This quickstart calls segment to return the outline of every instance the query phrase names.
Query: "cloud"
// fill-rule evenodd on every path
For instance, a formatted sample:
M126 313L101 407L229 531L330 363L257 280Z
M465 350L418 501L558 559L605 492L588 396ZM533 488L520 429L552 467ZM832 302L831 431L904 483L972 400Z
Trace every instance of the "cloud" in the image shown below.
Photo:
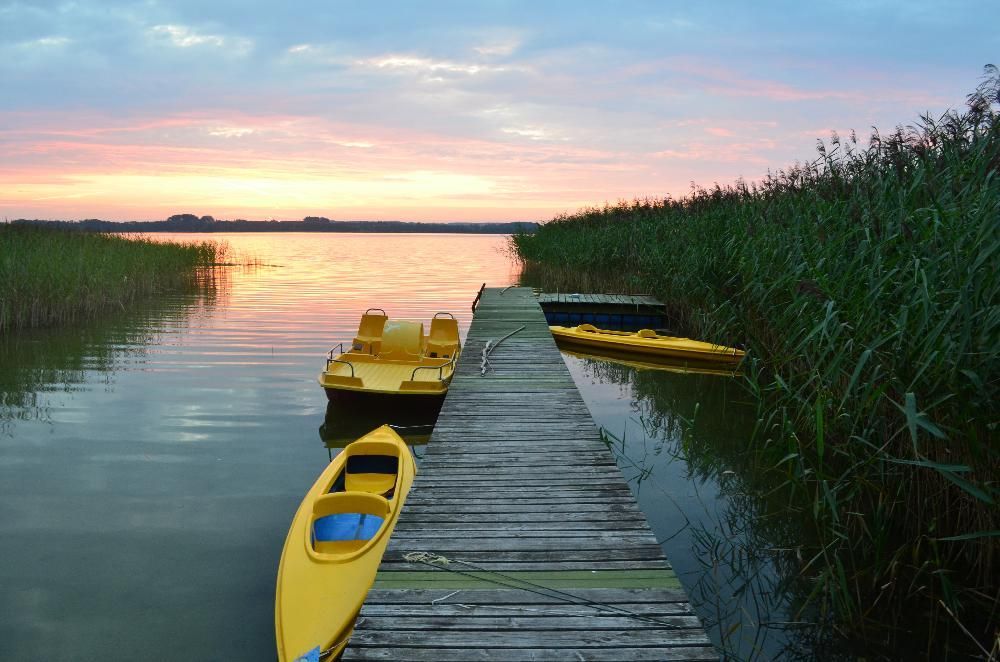
M183 48L202 45L213 45L217 47L223 47L226 42L225 38L217 35L203 34L199 34L184 26L174 25L159 25L151 27L150 31L154 36L161 37L165 37L175 46Z
M437 60L421 56L389 54L371 58L356 60L356 64L361 67L383 70L393 70L408 71L420 73L438 73L463 74L472 76L483 73L496 73L509 71L512 67L445 60Z
M254 133L255 129L243 127L220 127L213 129L208 130L208 135L227 138L240 138Z
M47 36L27 42L23 42L22 46L29 48L39 47L44 48L60 47L70 43L70 39L63 36Z
M158 41L165 41L178 48L189 48L203 46L208 46L221 49L226 49L237 54L246 54L253 48L253 42L249 39L228 37L220 35L202 33L184 25L168 24L152 26L149 30L149 34Z
M531 127L507 127L500 129L504 133L528 138L532 140L544 140L550 138L550 134L546 131L544 129Z
M520 45L520 40L512 40L496 42L474 47L473 50L480 55L487 57L493 57L510 56L517 50Z

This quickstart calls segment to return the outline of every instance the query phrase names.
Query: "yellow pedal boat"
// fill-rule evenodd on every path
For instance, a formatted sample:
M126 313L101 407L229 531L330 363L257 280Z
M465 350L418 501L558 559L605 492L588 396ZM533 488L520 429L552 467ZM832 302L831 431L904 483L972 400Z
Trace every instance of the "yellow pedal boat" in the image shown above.
M660 335L649 329L644 329L637 332L616 331L600 329L587 323L576 327L550 326L551 331L557 342L597 349L604 349L638 355L693 359L702 362L735 364L742 360L744 352L740 349L712 344L691 339Z
M390 427L382 426L350 444L329 464L306 495L294 516L283 550L278 571L275 601L275 629L279 661L332 660L342 651L352 633L357 615L373 583L388 541L416 473L416 466L409 448Z
M317 379L331 399L339 392L352 392L369 394L440 396L447 392L461 349L457 320L449 313L437 313L431 321L429 333L424 336L424 325L419 322L390 320L381 309L369 309L362 317L357 334L349 350L344 353L342 345L329 351L325 369Z

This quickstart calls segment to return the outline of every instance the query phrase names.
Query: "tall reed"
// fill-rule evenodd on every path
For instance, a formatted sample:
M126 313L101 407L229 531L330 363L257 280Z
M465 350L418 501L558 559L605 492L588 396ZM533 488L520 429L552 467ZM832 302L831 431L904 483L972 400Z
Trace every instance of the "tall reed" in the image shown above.
M815 583L810 605L830 615L848 632L888 642L919 637L938 655L966 647L982 655L997 643L1000 614L1000 450L996 442L1000 395L1000 127L1000 74L992 65L963 113L954 111L884 135L875 132L866 148L853 136L819 144L817 160L772 174L759 183L697 189L684 199L642 200L580 211L545 224L536 234L512 237L512 248L527 263L565 273L615 274L619 284L656 293L667 302L678 331L749 348L746 384L760 404L750 444L800 504L806 504L819 541L803 559L801 571ZM919 605L929 617L919 622L892 618L902 605Z
M135 299L193 285L196 269L218 262L226 248L213 242L186 244L159 242L148 239L10 224L0 226L0 332L61 323L72 323L91 317L108 308L122 308Z

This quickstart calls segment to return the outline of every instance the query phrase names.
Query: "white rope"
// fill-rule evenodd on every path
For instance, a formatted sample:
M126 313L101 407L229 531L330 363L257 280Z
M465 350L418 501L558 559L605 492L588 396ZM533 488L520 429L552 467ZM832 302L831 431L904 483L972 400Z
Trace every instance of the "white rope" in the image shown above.
M490 338L486 343L482 351L481 370L481 376L485 376L488 369L493 371L493 368L489 360L489 354L506 339L519 332L527 328L524 325L506 335L495 343Z
M434 565L438 564L443 565L448 565L451 561L446 557L428 552L409 552L404 554L404 559L410 562L419 562Z
M467 576L507 588L525 591L549 598L553 598L572 605L588 607L617 615L657 624L668 629L678 629L684 627L652 617L639 614L625 608L603 602L593 600L562 590L549 587L495 570L488 569L460 559L450 559L442 555L424 551L403 553L403 558L409 562L420 563L458 574ZM453 562L466 568L449 567Z

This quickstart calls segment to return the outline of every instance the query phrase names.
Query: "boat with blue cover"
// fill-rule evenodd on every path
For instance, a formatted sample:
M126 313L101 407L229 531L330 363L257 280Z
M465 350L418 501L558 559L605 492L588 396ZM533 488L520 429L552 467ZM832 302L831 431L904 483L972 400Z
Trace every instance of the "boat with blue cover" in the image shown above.
M275 629L279 661L315 662L334 659L344 649L351 634L357 615L374 580L387 544L416 473L416 467L412 453L400 437L388 426L382 426L350 444L326 467L302 501L292 521L279 564L275 600Z

